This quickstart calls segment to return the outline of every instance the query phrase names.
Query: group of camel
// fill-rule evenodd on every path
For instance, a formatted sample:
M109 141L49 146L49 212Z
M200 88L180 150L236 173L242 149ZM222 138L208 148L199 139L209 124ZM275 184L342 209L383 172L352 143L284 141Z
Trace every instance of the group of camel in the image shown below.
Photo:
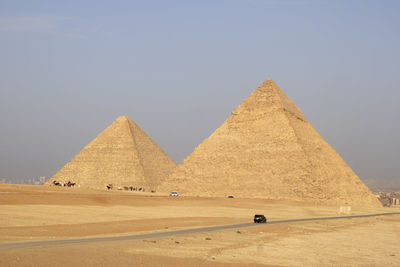
M54 180L53 182L52 180L52 184L56 186L61 186L66 187L64 186L69 187L74 187L76 183L71 183L73 182L69 181L66 183L61 183Z
M118 191L119 190L134 191L145 192L145 188L143 187L124 186L122 187L118 187ZM112 190L114 186L112 185L114 184L109 184L107 185L106 186L107 190ZM153 189L152 192L154 192Z
M143 187L124 186L123 187L119 187L116 189L121 190L132 191L145 192L145 188ZM59 182L55 180L53 180L52 183L52 185L56 186L69 187L74 187L76 183L69 181L66 183ZM106 185L107 190L111 190L114 188L113 184L110 184ZM154 189L150 191L153 193L155 193Z

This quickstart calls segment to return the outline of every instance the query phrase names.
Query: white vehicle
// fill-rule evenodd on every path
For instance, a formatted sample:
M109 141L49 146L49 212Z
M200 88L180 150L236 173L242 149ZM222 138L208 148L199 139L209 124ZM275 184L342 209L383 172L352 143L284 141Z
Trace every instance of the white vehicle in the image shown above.
M176 192L171 192L170 191L169 196L174 197L176 197L180 195Z

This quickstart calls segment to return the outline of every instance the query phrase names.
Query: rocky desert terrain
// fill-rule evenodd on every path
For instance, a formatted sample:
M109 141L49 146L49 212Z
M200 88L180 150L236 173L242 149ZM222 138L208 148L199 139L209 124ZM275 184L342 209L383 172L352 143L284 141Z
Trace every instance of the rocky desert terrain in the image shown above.
M19 249L1 249L0 266L201 266L400 266L400 255L398 246L400 239L400 215L389 216L280 224L263 224L253 227L140 240L73 244L58 246L38 247ZM142 233L160 232L199 227L250 222L255 213L265 214L269 221L300 218L338 216L339 206L318 206L301 202L275 201L262 199L171 197L148 193L94 190L45 186L0 185L0 245L9 242L25 242L29 240L45 240L68 239L82 237L128 235ZM393 208L368 208L352 207L352 215L400 211Z

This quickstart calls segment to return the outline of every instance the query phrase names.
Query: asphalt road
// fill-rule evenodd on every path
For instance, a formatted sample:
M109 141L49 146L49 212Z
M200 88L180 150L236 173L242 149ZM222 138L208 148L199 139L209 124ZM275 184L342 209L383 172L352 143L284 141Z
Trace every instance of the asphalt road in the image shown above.
M332 220L343 219L349 219L371 217L395 215L400 215L400 212L394 212L390 213L384 213L360 215L348 216L323 217L283 220L270 221L265 224L257 224L252 222L248 223L235 224L216 226L178 230L160 232L156 232L145 234L101 237L81 238L71 239L49 240L26 241L12 242L0 242L0 250L21 249L41 247L47 247L84 244L103 242L124 241L151 239L155 239L180 235L199 233L223 230L241 228L263 226L274 224L279 224L312 221Z

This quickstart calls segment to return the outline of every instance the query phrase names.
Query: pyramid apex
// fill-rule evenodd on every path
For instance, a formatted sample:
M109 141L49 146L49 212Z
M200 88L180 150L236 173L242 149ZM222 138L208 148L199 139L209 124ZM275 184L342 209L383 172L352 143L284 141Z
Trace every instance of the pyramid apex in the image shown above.
M271 79L273 78L267 78L261 85L261 86L265 85L264 86L268 85L270 86L272 85L277 86L276 83Z
M129 120L129 117L127 116L120 116L115 120L118 121Z

